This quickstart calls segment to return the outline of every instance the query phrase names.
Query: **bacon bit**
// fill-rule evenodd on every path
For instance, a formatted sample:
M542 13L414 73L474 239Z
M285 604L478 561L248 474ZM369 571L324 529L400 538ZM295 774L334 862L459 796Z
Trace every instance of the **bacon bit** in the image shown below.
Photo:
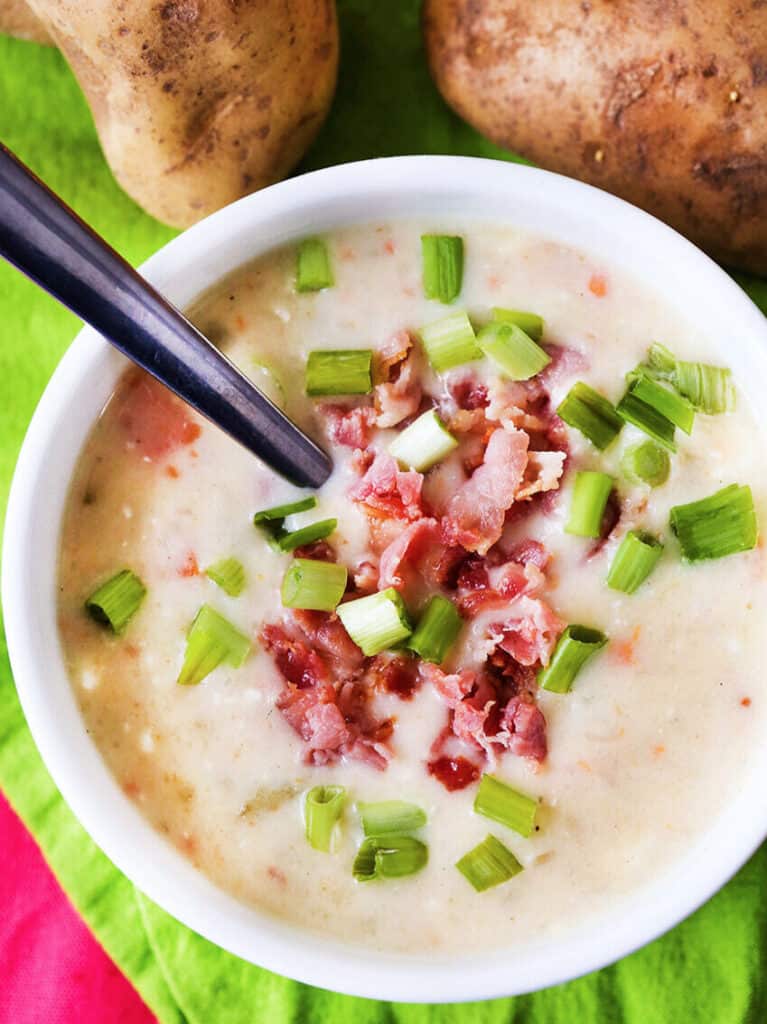
M512 546L508 553L510 560L524 565L533 564L543 572L548 568L551 556L542 543L536 540L528 538L517 542Z
M158 459L179 447L193 442L201 433L200 425L192 417L191 410L162 385L146 374L136 372L130 374L117 393L118 421L125 433L128 444L136 449L139 455L150 460Z
M127 796L131 799L135 799L139 797L141 793L141 787L133 780L126 780L122 785L122 789L126 796Z
M751 698L747 697L745 697L741 699L740 703L742 707L750 707L752 702L751 703Z
M408 331L403 330L391 337L377 353L374 368L374 401L377 425L382 428L393 427L418 411L422 396L419 369L419 354Z
M421 494L423 475L414 471L403 472L399 470L396 462L389 454L379 453L365 475L349 492L351 499L364 505L366 509L377 511L393 518L415 520L422 516Z
M190 578L200 575L199 566L195 554L191 552L187 555L186 561L178 571L178 575L183 578Z
M369 678L375 687L394 694L402 700L411 700L419 686L421 681L418 671L418 664L415 659L398 657L388 658L378 655L371 664Z
M394 254L396 250L395 245L392 239L387 239L385 242L383 247L385 252L390 255Z
M301 558L334 563L337 561L337 555L335 550L329 542L325 540L319 540L297 547L292 553L294 558Z
M370 431L376 419L376 414L373 408L369 406L358 406L350 409L341 405L326 404L320 406L319 410L327 419L327 431L329 439L333 442L350 448L363 449L368 446L370 438Z
M476 764L463 756L451 757L443 756L427 762L428 773L433 776L450 792L461 790L477 781L481 773L481 768Z
M237 314L234 319L235 326L240 332L246 330L247 322L245 318L242 314Z
M440 530L437 520L430 518L420 518L402 530L394 541L387 546L380 556L380 573L378 585L380 590L390 587L403 588L407 579L407 568L415 564L428 548L439 542Z
M268 877L282 886L286 886L287 882L287 877L283 871L278 867L274 865L268 865L266 874L267 872Z
M283 627L275 624L268 624L261 630L261 640L267 651L271 653L279 671L287 681L300 688L312 687L327 678L326 666L317 653L309 648L302 642L291 638Z
M168 465L165 471L167 476L173 479L179 478L180 474L179 470L173 465Z
M617 492L614 488L610 493L607 500L600 525L600 536L589 548L586 554L586 560L591 560L602 551L621 517L621 505Z
M379 571L375 564L371 561L367 560L362 560L357 566L353 573L353 588L355 593L364 595L374 593L378 588Z
M608 648L614 660L623 665L630 666L635 664L635 657L636 653L635 649L641 634L641 625L637 625L632 632L631 636L623 641L612 641Z
M479 382L474 376L469 375L450 382L447 389L460 410L473 411L486 408L489 403L488 391L486 385Z
M592 274L589 280L588 285L589 291L595 296L599 298L605 297L607 293L607 278L602 274Z

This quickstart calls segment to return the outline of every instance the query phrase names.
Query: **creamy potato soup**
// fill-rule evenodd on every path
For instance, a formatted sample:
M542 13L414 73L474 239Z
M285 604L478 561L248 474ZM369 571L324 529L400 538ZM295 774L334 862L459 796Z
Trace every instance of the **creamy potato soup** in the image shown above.
M446 224L402 222L355 227L265 255L221 283L190 310L193 321L334 457L334 473L318 493L299 492L148 378L130 370L121 380L81 454L64 521L59 572L61 638L87 729L128 798L199 870L242 902L317 932L384 950L444 953L514 946L582 921L653 880L708 830L735 789L765 728L765 571L758 536L767 490L760 433L720 351L656 295L584 254L508 228L456 221Z

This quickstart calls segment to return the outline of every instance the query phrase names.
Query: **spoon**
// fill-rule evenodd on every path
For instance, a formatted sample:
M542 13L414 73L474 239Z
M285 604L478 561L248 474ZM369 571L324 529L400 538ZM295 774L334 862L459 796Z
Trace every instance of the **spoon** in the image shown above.
M298 486L315 488L324 483L333 468L329 456L309 438L172 305L6 148L0 143L0 255L8 260L145 370L283 476Z

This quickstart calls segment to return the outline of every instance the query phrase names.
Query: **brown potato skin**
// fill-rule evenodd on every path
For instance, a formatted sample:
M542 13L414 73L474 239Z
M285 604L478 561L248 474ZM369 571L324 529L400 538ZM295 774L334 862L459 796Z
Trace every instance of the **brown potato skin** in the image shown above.
M548 0L424 0L423 31L432 75L448 104L483 134L544 167L607 189L663 219L723 263L767 275L767 0L586 0L579 2Z
M52 46L52 41L45 28L29 7L25 0L0 0L0 32L22 39Z
M317 133L332 101L338 62L338 34L333 0L92 0L31 0L30 4L68 60L90 104L105 155L119 183L143 207L161 221L183 228L238 198L284 177L303 155Z

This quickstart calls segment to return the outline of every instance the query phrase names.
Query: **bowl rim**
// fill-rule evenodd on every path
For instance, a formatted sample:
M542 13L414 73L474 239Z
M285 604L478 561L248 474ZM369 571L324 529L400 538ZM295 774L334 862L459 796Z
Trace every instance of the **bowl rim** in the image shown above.
M41 570L27 571L34 560L33 510L45 483L45 464L65 442L55 428L74 412L73 399L88 373L118 356L87 326L80 331L49 381L29 426L15 470L8 505L3 546L2 599L10 658L23 710L41 755L62 795L93 840L137 887L176 919L221 947L253 963L305 983L353 995L399 1001L440 1002L483 999L520 994L567 981L615 961L662 934L706 901L747 859L767 834L767 812L737 815L730 835L717 841L713 855L699 859L696 870L668 875L662 904L636 907L620 922L615 910L607 914L608 927L596 929L588 941L555 938L504 961L502 950L486 956L438 958L385 955L340 944L244 909L209 883L194 882L198 874L177 853L159 850L165 841L145 822L155 841L148 847L139 823L142 819L126 796L120 797L129 807L107 805L101 789L96 796L88 785L88 773L97 763L82 751L72 752L59 733L59 721L45 694L49 671L64 671L60 653L41 644L34 614L55 591ZM225 250L227 239L287 216L349 206L350 198L385 212L387 196L396 210L398 197L406 187L457 198L509 194L518 202L558 204L614 231L641 240L647 254L656 246L666 264L679 266L681 278L705 293L707 302L727 309L727 317L742 329L737 342L767 374L767 322L741 289L716 264L665 224L610 194L574 180L523 165L470 157L412 156L363 161L311 172L252 194L215 213L169 242L141 266L142 273L160 289L171 289L176 302L185 270L204 263L209 284L216 283L215 254ZM57 545L60 516L49 524ZM255 245L250 259L273 245ZM90 743L81 724L82 743Z

